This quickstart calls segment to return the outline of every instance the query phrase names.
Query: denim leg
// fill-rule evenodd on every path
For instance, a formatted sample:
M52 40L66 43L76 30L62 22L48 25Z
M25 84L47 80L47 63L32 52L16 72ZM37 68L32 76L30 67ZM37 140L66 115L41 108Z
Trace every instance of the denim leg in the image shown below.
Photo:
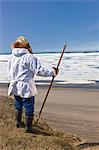
M14 95L15 99L15 106L17 110L22 110L23 102L21 97L19 96Z
M15 99L15 106L17 111L16 112L16 126L17 128L21 127L22 121L21 123L22 117L22 107L23 105L22 98L19 96L14 95Z
M26 116L33 116L34 114L34 95L33 97L27 98L22 98L23 104L23 105L25 108L25 112Z

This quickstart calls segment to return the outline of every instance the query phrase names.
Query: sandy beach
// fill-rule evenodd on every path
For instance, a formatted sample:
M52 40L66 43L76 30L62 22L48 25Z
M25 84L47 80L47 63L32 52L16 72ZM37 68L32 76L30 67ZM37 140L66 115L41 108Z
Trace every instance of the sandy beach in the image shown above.
M99 89L77 88L62 88L56 87L58 88L53 87L51 90L49 95L45 106L43 110L42 117L49 125L55 129L68 133L76 134L77 135L85 139L89 142L99 142ZM42 87L38 87L38 95L36 95L35 114L37 115L40 109L46 93L47 89L47 86L46 88ZM0 95L7 95L7 85L0 85Z

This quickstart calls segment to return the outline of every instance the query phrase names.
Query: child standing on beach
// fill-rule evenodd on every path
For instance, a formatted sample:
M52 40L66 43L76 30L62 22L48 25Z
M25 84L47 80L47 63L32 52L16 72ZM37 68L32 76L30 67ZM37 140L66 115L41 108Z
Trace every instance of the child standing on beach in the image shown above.
M35 132L32 127L32 122L34 114L35 93L36 95L37 93L37 91L34 79L34 75L43 76L45 77L52 76L52 77L57 75L58 71L57 69L53 67L52 70L47 69L43 67L39 61L32 53L32 49L28 41L25 37L21 36L16 39L16 40L11 46L12 51L12 55L10 60L9 63L9 69L8 67L9 73L9 77L10 83L8 91L8 95L14 95L15 100L16 114L16 125L18 128L22 126L22 120L21 122L22 114L22 109L23 105L25 107L26 123L26 132L30 133L34 133Z

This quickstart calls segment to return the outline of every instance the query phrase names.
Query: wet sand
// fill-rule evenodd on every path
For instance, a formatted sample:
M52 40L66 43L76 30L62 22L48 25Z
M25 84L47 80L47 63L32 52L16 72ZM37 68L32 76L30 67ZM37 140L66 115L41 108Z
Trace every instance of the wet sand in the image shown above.
M52 88L48 97L47 101L43 110L42 117L43 118L55 129L58 129L59 131L63 131L63 132L75 134L85 139L89 142L99 142L99 89L78 88L77 88ZM48 88L40 87L38 89L38 95L36 95L35 114L37 115L40 109L46 93L47 89ZM7 86L3 85L5 86L0 86L0 95L7 95Z

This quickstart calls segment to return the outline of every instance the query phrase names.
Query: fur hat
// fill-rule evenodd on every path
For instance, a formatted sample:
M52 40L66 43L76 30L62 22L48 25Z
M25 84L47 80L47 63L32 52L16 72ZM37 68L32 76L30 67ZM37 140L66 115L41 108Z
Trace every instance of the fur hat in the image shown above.
M29 43L27 39L23 36L19 36L19 38L18 36L16 40L11 46L11 48L24 48L28 49L29 52L32 53L32 48L31 48Z
M28 40L23 36L19 36L18 38L17 36L16 42L24 43L25 44L29 44Z

